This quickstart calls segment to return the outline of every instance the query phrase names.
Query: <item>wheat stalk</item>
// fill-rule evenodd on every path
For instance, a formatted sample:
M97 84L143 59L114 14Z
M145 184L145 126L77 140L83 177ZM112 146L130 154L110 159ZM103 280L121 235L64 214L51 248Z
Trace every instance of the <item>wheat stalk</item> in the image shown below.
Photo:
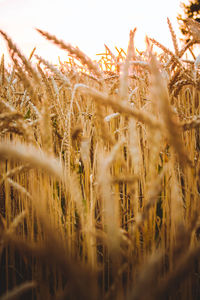
M102 76L102 74L98 67L92 61L89 57L85 54L77 47L76 48L71 46L70 44L67 44L61 40L57 39L56 37L52 35L47 32L43 31L39 29L36 29L37 31L47 39L51 41L56 45L58 45L61 49L66 50L68 51L70 55L81 61L82 64L87 66L90 71L96 75L96 76L101 78Z
M6 33L1 30L0 29L0 33L6 41L7 42L11 57L15 63L18 60L14 59L14 54L16 54L19 59L21 59L22 62L25 68L28 72L31 77L32 75L34 79L37 84L39 82L39 78L36 72L31 65L31 64L25 57L17 47L8 36Z
M121 103L115 100L115 98L108 96L107 95L97 91L97 90L90 88L85 85L79 85L78 88L81 92L89 95L93 97L95 101L102 105L108 105L119 112L126 114L128 116L135 118L139 121L144 123L152 127L153 128L161 128L161 123L153 116L151 114L141 110L134 108L132 108L128 105L124 103Z
M0 158L4 160L4 159L8 159L15 160L30 164L32 167L41 169L54 176L61 180L62 180L63 176L63 172L62 167L59 162L54 159L54 158L47 156L44 152L40 151L33 147L28 147L24 145L17 143L19 144L5 143L1 143L0 146Z
M11 291L10 291L4 295L2 295L0 299L3 300L12 300L20 298L18 297L23 297L24 293L25 293L30 290L36 287L36 282L32 281L28 282L26 282L22 284L19 286L18 286Z
M177 38L172 26L171 21L170 22L169 18L167 18L167 22L169 27L172 38L173 44L174 46L175 54L178 58L179 55L179 52Z

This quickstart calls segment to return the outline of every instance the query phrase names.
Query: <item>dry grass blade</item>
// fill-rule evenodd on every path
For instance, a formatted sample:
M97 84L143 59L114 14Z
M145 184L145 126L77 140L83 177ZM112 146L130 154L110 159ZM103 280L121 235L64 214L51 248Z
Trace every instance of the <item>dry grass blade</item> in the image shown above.
M58 69L53 65L48 62L48 61L37 55L34 56L48 68L56 75L58 76L58 78L62 80L65 85L67 85L69 88L71 85L69 79Z
M126 59L124 63L121 67L122 67L122 70L120 78L120 96L122 101L125 100L127 100L128 96L128 73L129 69L130 61L134 56L134 38L136 30L136 27L135 29L130 31L129 38L129 42L127 54Z
M3 54L1 58L0 71L0 83L3 87L4 84L5 78L5 73L4 60L4 56Z
M114 253L118 253L119 251L119 215L118 217L119 212L118 205L115 200L113 196L110 183L111 181L110 168L111 166L117 158L120 149L123 145L124 141L122 140L113 147L108 157L102 155L99 162L101 166L101 170L99 175L98 182L102 197L102 200L104 204L104 210L106 230L107 230L108 238L109 250Z
M180 55L179 54L178 44L176 35L174 31L170 20L169 19L168 17L167 20L170 31L172 38L173 43L176 56Z
M22 173L23 172L25 172L31 168L32 167L28 164L27 164L20 166L13 169L7 172L5 173L7 174L2 175L2 181L0 181L0 185L4 179L5 180L8 177L10 177L18 175Z
M0 297L0 300L12 300L19 299L19 296L21 300L23 296L27 291L28 291L36 287L36 282L32 281L29 282L26 282L22 284L21 285L16 287L11 291L10 291L4 295Z
M183 56L187 49L188 49L195 44L195 39L191 39L193 40L189 40L187 44L183 46L183 47L179 52L179 53L178 57L181 58Z
M128 104L124 103L121 103L114 98L98 91L94 89L90 88L85 85L79 84L78 89L81 92L89 95L93 97L95 101L102 105L108 105L119 112L131 117L135 118L139 121L146 124L153 128L157 128L158 129L162 127L161 123L153 116L149 113L135 108L131 108Z
M15 53L17 56L22 62L25 68L31 77L32 75L36 83L39 83L39 78L36 72L31 65L30 61L28 61L25 57L20 51L17 47L8 36L6 33L1 30L0 29L0 33L6 41L7 42L11 57L13 60Z
M118 66L118 62L116 57L112 52L109 47L105 44L104 45L105 47L112 59L116 66Z
M179 57L177 58L181 58L188 49L190 50L190 46L191 47L196 43L194 39L190 39L192 40L189 40L187 44L185 44L181 50L179 52L177 56ZM167 62L166 67L167 69L174 61L174 57L173 57Z
M56 177L61 180L63 179L63 172L61 164L52 157L47 156L44 152L40 151L33 147L27 146L20 144L5 143L1 143L0 146L0 158L4 160L5 159L15 160L20 161L24 163L28 163L33 167L41 169L46 172Z
M29 60L28 58L29 62L32 58L36 50L36 47L34 47L29 56Z
M49 82L49 81L45 73L42 69L38 63L37 68L42 78L42 82L41 86L42 85L47 97L48 97L48 98L53 100L54 98L54 94L50 83Z
M29 76L24 72L19 64L18 60L13 56L12 59L18 72L17 75L23 83L24 86L28 91L35 106L38 101L38 96L35 90L33 83L31 81L31 77ZM38 81L36 82L39 82L39 79L37 79ZM38 76L37 74L37 78L39 78Z
M141 226L147 217L150 210L156 203L158 201L160 192L162 191L162 182L166 169L166 165L163 171L162 171L154 181L152 184L151 188L147 191L147 200L146 204L142 213L137 215L136 220L136 228Z
M6 232L6 234L10 234L14 233L14 232L20 223L24 221L24 220L27 215L27 211L25 210L22 211L22 212L17 215L9 226L9 227Z
M174 53L163 45L154 39L150 38L149 39L150 41L165 52L167 54L171 56L174 62L180 66L182 68L183 68L182 63L178 56L174 55Z
M25 188L18 183L9 178L7 178L6 181L15 189L24 196L28 198L28 199L32 199L31 195L30 194Z
M155 102L158 107L158 109L161 114L163 120L166 127L168 137L170 142L174 148L175 152L177 153L179 158L179 162L183 162L191 164L191 161L186 153L181 137L181 134L179 130L180 128L179 124L175 121L173 116L172 109L169 102L169 98L166 84L163 79L160 73L158 66L158 64L155 57L151 54L151 64L150 62L152 73L152 95Z
M51 41L56 45L58 45L61 49L66 50L68 51L70 55L81 61L82 64L87 66L90 71L96 75L96 76L101 78L102 76L102 74L97 65L93 63L93 61L77 47L76 48L72 46L69 44L67 44L61 40L57 39L58 38L52 35L47 32L43 31L39 29L36 29L37 31L47 39Z

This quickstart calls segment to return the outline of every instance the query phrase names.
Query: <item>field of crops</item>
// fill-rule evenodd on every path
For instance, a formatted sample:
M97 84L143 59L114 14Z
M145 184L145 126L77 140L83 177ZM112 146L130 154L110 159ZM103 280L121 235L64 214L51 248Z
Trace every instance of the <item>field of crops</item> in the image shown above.
M174 47L173 52L152 38L146 38L146 52L139 53L134 44L135 29L130 31L130 38L127 51L117 47L114 54L105 44L105 52L99 56L99 61L93 61L80 50L50 34L38 29L39 33L66 52L67 61L54 66L36 54L35 48L29 58L25 57L5 32L0 33L7 43L12 65L6 66L3 55L0 64L0 255L0 300L31 299L107 300L200 299L200 156L200 72L199 68L200 58L195 56L192 49L200 40L200 28L194 21L188 20L187 25L193 37L184 47L179 47L171 22L167 20ZM187 52L193 59L187 59Z

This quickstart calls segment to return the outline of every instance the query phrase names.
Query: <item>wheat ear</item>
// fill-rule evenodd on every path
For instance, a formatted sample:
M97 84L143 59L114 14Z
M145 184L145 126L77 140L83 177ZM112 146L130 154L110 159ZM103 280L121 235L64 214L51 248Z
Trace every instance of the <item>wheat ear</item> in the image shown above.
M10 37L4 32L1 30L0 29L0 33L6 41L8 46L9 50L12 60L13 60L14 56L15 53L17 56L22 62L25 68L31 77L32 75L34 79L38 84L40 81L40 80L37 73L33 68L31 65L30 60L29 62L17 47L12 41ZM16 60L15 58L15 60L14 63Z
M82 64L87 66L89 70L93 73L98 77L102 77L102 73L96 64L94 64L92 60L84 53L77 47L73 47L70 43L66 44L64 41L57 39L57 37L39 29L35 29L48 40L52 41L55 45L59 46L61 49L66 50L68 51L70 55L81 61Z
M119 112L123 113L128 116L132 117L145 124L153 128L158 129L162 128L162 125L160 121L159 121L152 115L150 113L143 110L140 110L136 108L131 108L128 104L124 103L121 103L114 98L98 91L85 85L81 84L79 84L78 89L82 93L92 96L94 100L98 103L102 105L108 105Z
M167 21L169 28L172 38L174 48L176 56L180 55L179 54L178 44L176 35L174 31L170 20L169 19L168 17L167 20Z
M62 180L63 172L62 167L58 161L57 161L52 157L47 156L45 152L40 151L34 147L28 147L24 145L20 144L5 143L1 143L0 146L0 158L3 159L8 159L20 161L24 163L28 163L33 167L41 169L50 174L56 177L61 180Z

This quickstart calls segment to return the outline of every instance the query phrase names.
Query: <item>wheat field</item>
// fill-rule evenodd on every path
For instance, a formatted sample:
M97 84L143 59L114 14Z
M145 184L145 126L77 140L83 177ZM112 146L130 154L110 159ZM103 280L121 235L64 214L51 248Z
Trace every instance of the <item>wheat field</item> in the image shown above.
M35 48L28 59L24 56L9 36L4 31L0 33L7 43L12 65L7 67L2 56L0 66L0 261L0 299L38 299L109 300L196 299L200 299L200 196L200 129L200 84L199 57L195 57L192 46L200 41L200 29L196 22L188 20L187 25L193 37L184 47L180 47L170 20L168 22L174 47L171 51L152 38L146 38L146 52L139 52L134 45L135 29L130 31L130 38L127 52L117 46L113 54L107 45L97 61L93 61L80 50L48 33L37 29L42 36L67 52L67 61L54 65L37 55ZM193 59L185 58L189 52Z

